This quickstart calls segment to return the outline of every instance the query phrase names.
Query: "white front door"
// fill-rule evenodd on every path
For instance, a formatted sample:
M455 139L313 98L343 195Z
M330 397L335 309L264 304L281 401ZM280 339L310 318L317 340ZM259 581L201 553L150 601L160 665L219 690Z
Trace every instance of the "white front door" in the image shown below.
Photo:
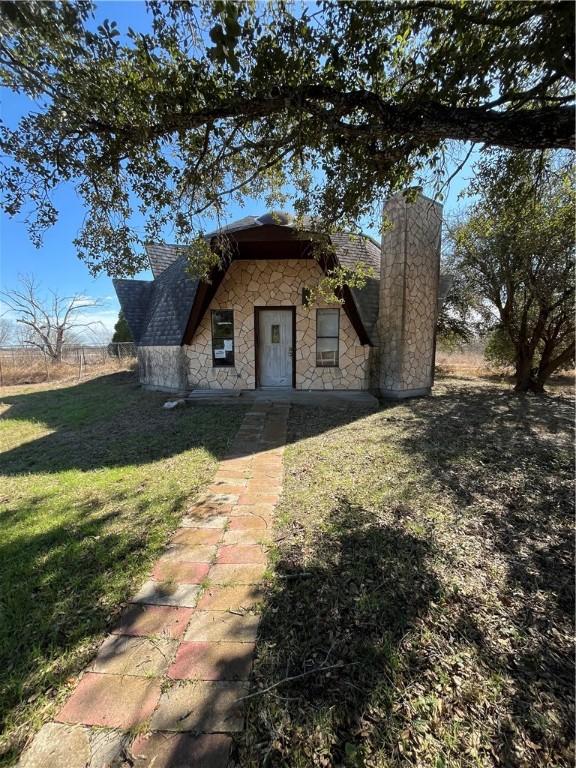
M291 387L293 380L293 314L291 309L273 310L259 310L259 337L258 359L259 365L259 385L263 387Z

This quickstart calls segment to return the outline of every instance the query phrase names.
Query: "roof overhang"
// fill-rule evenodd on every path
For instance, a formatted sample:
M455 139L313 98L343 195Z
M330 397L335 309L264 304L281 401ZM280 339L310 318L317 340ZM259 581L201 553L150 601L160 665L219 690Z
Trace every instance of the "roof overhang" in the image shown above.
M181 344L191 344L195 334L231 263L240 260L261 260L313 259L313 245L321 236L316 233L304 232L283 225L261 224L260 225L231 232L216 233L211 239L212 248L222 254L224 265L213 269L208 281L199 283L186 327ZM372 345L369 336L364 326L349 288L344 287L339 297L343 302L342 306L355 330L362 345ZM319 256L318 262L325 275L338 264L334 253Z

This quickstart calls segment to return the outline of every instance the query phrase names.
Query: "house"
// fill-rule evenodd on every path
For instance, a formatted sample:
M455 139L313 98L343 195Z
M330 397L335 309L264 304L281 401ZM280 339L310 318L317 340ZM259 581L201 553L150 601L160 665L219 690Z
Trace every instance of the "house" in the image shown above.
M428 394L433 382L436 320L438 305L441 206L422 195L410 203L401 194L387 202L384 213L389 224L379 245L371 239L343 233L329 235L331 255L317 259L312 252L312 236L295 229L288 214L246 217L208 236L213 248L218 248L224 235L227 244L225 266L214 270L208 283L189 276L185 254L177 246L147 245L147 251L154 280L114 280L114 285L137 347L141 384L168 391L213 390L248 390L258 388L294 388L300 390L379 390L384 396L397 398ZM349 266L360 260L374 270L363 289L345 287L339 304L321 302L308 306L306 293L335 265Z

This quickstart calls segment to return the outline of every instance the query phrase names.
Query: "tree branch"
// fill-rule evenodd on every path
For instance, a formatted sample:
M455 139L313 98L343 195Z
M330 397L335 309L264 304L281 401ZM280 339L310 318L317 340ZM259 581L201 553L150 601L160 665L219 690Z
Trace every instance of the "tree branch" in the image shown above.
M334 128L336 115L325 105L332 104L340 114L357 118L362 112L372 118L361 123L338 121L338 129L344 136L388 139L393 136L408 136L421 140L454 140L480 142L490 146L499 146L519 149L574 148L574 120L576 112L573 106L561 105L536 109L497 111L484 107L451 107L431 100L410 104L400 104L384 100L371 91L361 90L345 92L325 86L303 86L298 89L277 90L274 95L266 94L252 98L237 97L211 108L190 112L176 111L154 126L117 126L97 120L88 120L85 128L98 134L121 136L122 141L139 144L144 137L150 140L168 136L177 131L201 127L216 120L244 117L255 119L281 114L288 110L309 112L330 128Z

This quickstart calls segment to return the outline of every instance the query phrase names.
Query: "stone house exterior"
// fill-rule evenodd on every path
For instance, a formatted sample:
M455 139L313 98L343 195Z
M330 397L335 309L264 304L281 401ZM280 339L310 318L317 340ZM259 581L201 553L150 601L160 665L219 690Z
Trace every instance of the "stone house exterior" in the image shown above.
M330 235L331 255L317 259L312 252L312 237L294 229L287 214L243 218L208 237L214 248L226 237L226 266L213 271L209 282L202 282L189 275L185 256L177 246L159 245L146 246L154 280L114 280L116 292L137 346L140 380L144 386L170 391L294 388L300 390L374 390L392 399L427 394L433 383L436 320L439 303L439 270L441 206L422 196L410 203L400 194L386 204L384 214L389 223L379 245L371 239L342 233ZM310 305L306 293L335 265L350 266L359 261L371 267L372 275L363 289L344 288L339 304L318 302Z

